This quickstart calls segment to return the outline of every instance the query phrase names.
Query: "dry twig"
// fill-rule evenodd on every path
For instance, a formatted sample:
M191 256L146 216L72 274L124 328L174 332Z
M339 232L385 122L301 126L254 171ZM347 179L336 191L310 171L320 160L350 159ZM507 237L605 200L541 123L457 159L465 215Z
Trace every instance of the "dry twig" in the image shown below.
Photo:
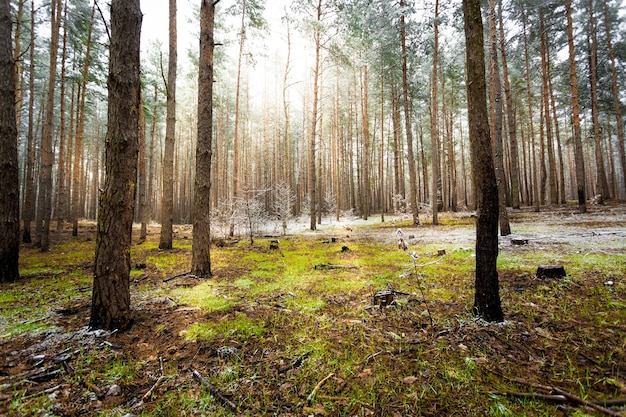
M161 384L164 379L165 379L163 365L163 361L162 357L159 357L160 363L160 368L161 374L153 386L146 392L142 398L143 403L144 402L148 401L153 393Z
M206 387L213 396L234 411L237 411L237 406L231 401L227 398L215 387L204 377L196 370L192 370L192 374Z
M331 372L328 376L319 381L313 390L309 395L307 398L307 402L310 404L313 400L314 399L317 392L327 381L329 379L335 375Z

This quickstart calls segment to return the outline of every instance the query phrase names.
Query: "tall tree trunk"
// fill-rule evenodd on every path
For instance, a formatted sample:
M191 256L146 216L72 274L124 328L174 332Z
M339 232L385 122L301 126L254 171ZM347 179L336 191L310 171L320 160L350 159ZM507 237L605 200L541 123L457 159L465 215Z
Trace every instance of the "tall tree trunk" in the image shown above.
M417 200L417 184L415 162L413 147L413 141L411 121L411 112L409 100L407 65L406 35L405 24L405 16L403 11L401 18L401 37L402 59L402 78L403 102L405 117L405 126L407 142L407 153L410 185L409 200L413 221L413 225L418 225L420 224ZM404 8L405 5L404 0L400 0L400 7Z
M434 35L433 68L431 82L432 91L431 94L431 139L432 143L431 147L432 169L432 193L431 198L432 220L433 225L438 225L438 214L441 197L440 159L439 152L440 144L439 144L438 121L437 73L438 65L438 37L439 1L435 0Z
M492 197L498 193L493 161L486 98L486 88L483 27L479 0L463 0L464 21L466 44L466 59L468 111L472 168L477 207L475 292L474 307L475 313L487 321L503 321L503 314L500 301L498 275L496 264L498 253L498 201Z
M21 120L21 108L23 99L22 68L21 34L23 23L24 4L26 0L18 0L17 3L18 10L17 11L14 40L15 46L13 52L14 72L15 94L16 127L19 135Z
M519 160L517 134L515 109L513 103L513 95L511 91L506 53L506 47L505 36L502 12L502 0L499 0L499 18L500 46L503 74L503 78L507 117L509 143L511 164L510 162L511 203L514 209L520 209L520 192L519 169Z
M240 132L240 116L241 74L244 46L246 34L245 30L246 0L243 0L242 7L242 12L240 28L240 36L238 60L237 71L235 99L234 131L233 136L233 161L232 184L231 210L234 210L238 199L241 185L241 174L242 176L241 164L242 156ZM234 216L232 215L229 236L234 236L235 222Z
M19 278L19 256L20 234L19 209L19 177L17 139L18 133L16 119L16 108L15 65L12 53L12 25L9 0L0 0L0 164L1 168L0 173L0 237L0 282L13 282Z
M598 201L602 205L605 199L611 198L611 196L605 169L604 158L602 151L598 103L598 75L597 71L598 51L595 20L594 17L594 0L589 0L589 31L591 46L589 59L590 63L590 75L591 103L593 130L593 134L595 145L596 175L596 191L600 197Z
M611 75L615 116L617 128L617 136L618 150L622 175L622 182L621 187L622 193L626 191L626 164L625 141L624 128L621 115L620 92L618 87L616 62L614 49L613 47L611 30L608 17L607 3L605 0L604 5L604 23L607 39L607 43L611 64Z
M166 87L167 99L166 133L164 150L163 165L163 178L161 220L161 227L159 249L166 250L172 249L173 205L174 183L174 156L176 125L176 84L177 62L177 45L176 0L169 0L169 44L168 67L168 78Z
M490 75L491 85L490 92L492 123L491 129L493 158L498 190L500 234L504 236L511 234L510 226L506 204L506 178L504 170L504 157L502 133L503 120L503 106L501 94L501 82L497 55L498 45L496 25L496 15L495 0L489 0L489 22L490 44Z
M66 145L67 140L66 135L65 108L66 67L67 49L67 36L68 32L67 25L67 0L64 3L63 25L64 29L63 38L61 60L60 99L60 107L59 111L60 115L59 138L59 153L56 185L57 183L56 209L57 231L62 231L64 222L67 217L67 193L65 173L66 159L66 155L69 150Z
M84 198L81 186L81 181L83 178L83 158L84 140L85 106L87 86L91 56L91 46L96 3L92 8L88 32L85 57L82 75L82 80L78 91L77 118L76 137L74 145L74 161L72 192L71 215L73 226L72 236L78 236L78 219L83 215L84 209Z
M31 222L33 221L35 212L35 189L34 178L35 156L34 114L34 97L35 93L34 84L35 63L34 52L34 48L29 48L29 103L27 141L25 170L24 198L22 211L23 229L24 227L22 241L25 243L32 243L31 230ZM31 0L30 44L34 46L35 38L35 13L34 0Z
M146 155L147 151L146 146L146 124L144 110L144 105L143 90L140 91L141 107L139 114L139 126L140 130L139 134L138 179L138 199L137 203L138 207L137 212L137 219L140 223L140 241L143 242L147 239L147 196L146 192L147 184L147 170L146 163L147 159Z
M139 133L139 113L142 109L140 97L141 84L140 75L140 36L142 17L139 0L111 0L111 26L110 57L108 83L108 125L106 141L106 177L103 191L100 197L94 268L94 277L90 327L97 328L127 330L133 321L130 303L130 291L129 282L131 261L130 250L136 188Z
M191 272L197 276L206 277L211 276L210 246L211 176L213 121L213 75L214 45L214 16L215 6L219 0L202 0L200 11L200 41L198 87L198 106L197 129L196 162L196 172L194 192L193 229L192 263Z
M535 158L536 153L534 152L535 144L535 135L533 119L533 107L531 87L530 64L527 29L526 24L526 15L523 7L521 14L522 19L524 47L525 72L527 95L528 119L529 123L528 142L528 150L532 149L532 159L528 162L531 167L529 174L530 182L530 187L534 204L535 211L539 213L540 207L540 202L539 181L537 181Z
M315 59L313 75L313 97L312 106L311 129L309 133L308 150L308 180L310 212L310 230L316 230L317 210L322 210L317 205L317 185L316 162L317 127L318 117L318 104L320 68L321 32L321 28L316 27L314 32L315 52ZM321 23L322 11L322 0L318 0L316 10L316 14L317 24Z
M545 125L545 147L547 147L549 178L549 184L550 204L558 204L558 195L555 157L554 152L552 130L551 108L549 99L550 95L549 80L550 76L549 69L549 48L546 35L544 12L543 8L540 8L540 28L541 50L542 74L542 96L544 113L543 118ZM544 177L544 172L547 177L543 150L542 152L542 180Z
M571 0L565 0L567 23L569 62L569 66L571 95L572 119L574 136L574 154L576 186L579 209L580 213L586 213L586 196L585 173L580 117L578 86L575 56L572 15L571 12Z
M38 204L39 218L42 224L37 224L38 230L41 230L40 239L41 251L46 253L49 249L50 229L50 224L52 212L52 188L53 184L52 177L52 170L54 162L53 137L54 131L54 104L57 69L57 54L59 43L59 37L62 6L60 0L52 0L51 7L51 13L52 19L51 24L50 55L50 64L46 108L40 152L39 190L38 197Z
M363 144L363 191L362 195L363 201L363 207L362 214L363 220L367 220L370 214L371 195L370 172L370 143L369 120L368 97L368 71L366 65L363 70L361 80L362 96L361 100L362 112L362 116L361 120L362 124Z

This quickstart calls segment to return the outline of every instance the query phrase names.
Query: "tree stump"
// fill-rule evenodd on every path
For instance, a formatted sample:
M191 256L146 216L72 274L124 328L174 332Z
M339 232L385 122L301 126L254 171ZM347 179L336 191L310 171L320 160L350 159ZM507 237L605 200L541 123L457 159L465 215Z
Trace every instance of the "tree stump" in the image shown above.
M515 239L511 239L511 244L514 245L527 245L529 241L527 240L529 239L513 238Z
M535 275L539 278L544 278L542 279L551 278L562 278L566 276L565 268L561 265L547 265L545 266L539 266Z

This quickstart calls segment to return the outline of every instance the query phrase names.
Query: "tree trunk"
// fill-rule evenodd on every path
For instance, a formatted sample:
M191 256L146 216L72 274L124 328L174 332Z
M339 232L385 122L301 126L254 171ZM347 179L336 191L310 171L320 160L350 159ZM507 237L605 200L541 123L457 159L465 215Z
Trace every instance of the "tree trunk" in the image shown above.
M13 52L14 71L15 93L15 98L16 127L19 135L21 116L21 108L23 99L22 76L21 35L23 23L23 16L25 0L18 0L16 21L14 41L15 45Z
M363 191L361 194L363 199L362 212L362 216L363 220L367 220L370 214L371 193L370 174L370 143L369 120L368 97L368 68L365 66L362 73L361 82L362 96L361 101L362 115L361 120L362 124L363 146Z
M519 160L516 121L515 111L513 103L513 95L511 90L507 60L506 58L505 37L502 12L502 0L499 0L499 19L500 41L500 46L503 74L503 78L507 117L510 152L510 178L511 188L510 190L512 207L515 209L520 209L520 192L519 169Z
M498 190L500 235L505 236L511 234L510 226L506 204L506 178L504 170L504 157L502 133L503 120L503 106L501 94L501 82L499 70L497 52L498 48L496 24L496 15L495 0L489 0L489 22L490 44L490 63L491 85L490 92L492 123L491 131L492 139L493 158Z
M525 72L527 95L528 119L529 123L528 142L528 148L529 152L532 152L532 158L529 158L529 163L530 167L529 172L531 195L534 203L535 211L539 213L540 207L539 181L537 181L535 158L536 153L534 152L535 144L535 135L533 119L533 107L531 87L530 64L528 41L528 37L526 25L526 15L523 7L521 15L523 29Z
M231 206L231 210L234 210L239 197L239 193L241 185L241 178L242 173L241 166L242 155L240 133L240 115L241 73L245 36L245 26L246 4L246 0L242 1L242 12L240 28L240 37L238 58L236 83L235 102L234 127L233 140L232 191L230 202ZM235 220L233 215L231 221L229 234L232 238L235 228Z
M407 59L405 21L405 16L403 11L400 22L401 28L402 67L402 74L403 102L405 117L405 126L407 142L407 152L409 175L410 183L409 202L413 220L413 225L418 225L420 224L417 200L417 184L413 144L411 120L411 113L409 99L407 65ZM400 0L400 6L402 9L405 5L404 0Z
M140 97L141 84L140 75L140 34L142 17L139 0L111 0L111 32L108 86L108 125L106 141L106 177L103 191L100 197L94 268L95 268L91 313L90 327L97 328L127 330L132 324L129 281L131 261L130 250L136 188L139 133L139 113L142 109Z
M213 85L214 35L214 12L217 1L209 0L202 0L200 12L200 41L198 87L198 102L196 164L196 175L194 191L193 232L192 261L191 273L205 278L211 276L210 246L211 172L213 121Z
M64 222L67 217L67 193L65 173L66 159L66 155L69 150L66 145L67 140L66 135L65 108L66 67L67 49L67 37L68 33L67 22L67 0L64 3L64 28L61 59L60 100L60 105L59 114L60 118L59 137L59 154L56 185L57 183L56 208L57 231L62 231Z
M558 195L556 169L556 164L553 143L551 109L550 103L549 62L549 50L546 36L545 21L543 8L540 8L540 16L539 20L540 24L541 58L542 68L542 83L543 117L545 125L545 146L547 149L549 178L549 192L550 204L558 204ZM543 158L544 154L542 151L542 180L547 174Z
M586 196L585 171L580 120L580 115L578 87L574 44L572 14L571 16L571 0L565 0L566 9L568 40L569 66L571 94L572 119L574 135L574 155L577 196L580 213L586 213Z
M440 160L439 151L440 146L439 142L438 125L438 108L437 87L438 83L437 78L438 56L438 19L439 1L435 0L434 35L433 68L431 82L432 89L431 96L431 133L432 183L431 205L432 215L432 225L438 225L438 214L441 195Z
M499 285L496 264L498 253L498 200L492 197L498 194L497 185L493 162L486 98L486 90L483 27L479 0L463 0L464 21L466 44L466 56L468 115L472 168L477 207L476 258L474 312L487 321L503 321L503 316L499 294Z
M83 168L84 131L85 113L86 90L88 79L89 71L92 35L95 13L95 2L92 8L90 21L88 31L85 58L82 76L82 81L78 91L79 100L77 106L77 120L76 137L74 145L74 161L72 192L71 215L73 226L72 236L78 236L78 219L83 215L84 209L84 196L81 187L81 181L83 178Z
M310 212L310 230L316 230L317 221L317 198L316 151L317 133L318 105L320 66L321 32L321 28L316 27L314 34L315 50L315 59L313 77L313 95L312 108L311 129L308 144L308 180ZM322 12L322 0L318 0L316 10L316 17L318 24L321 22Z
M590 65L590 75L591 103L593 130L593 134L595 146L596 174L596 191L600 197L597 203L603 204L605 199L611 198L610 192L605 169L604 159L602 151L598 103L598 82L597 63L598 59L597 55L598 51L596 32L596 28L594 16L593 0L589 0L589 27L591 47L589 59Z
M161 208L161 227L159 249L166 250L172 249L173 205L174 183L174 156L176 125L176 84L177 62L177 36L176 13L176 0L169 0L169 44L168 67L168 77L166 86L167 102L166 131L163 162L163 176Z
M611 30L609 23L607 6L607 2L604 2L604 22L607 39L607 43L611 64L612 85L614 106L615 115L617 128L618 152L620 160L620 164L622 173L622 182L621 187L622 193L626 191L626 162L624 129L621 114L620 93L617 80L618 75L616 65L615 53L613 48Z
M31 230L31 223L34 217L35 211L35 194L34 175L35 153L34 116L34 97L35 93L34 84L35 61L34 48L29 48L29 103L28 120L27 143L26 153L25 172L24 178L25 178L22 214L23 223L24 227L22 241L26 243L32 243ZM34 0L31 0L31 13L30 44L34 46L35 38L35 13Z
M38 232L40 229L41 233L36 235L41 239L36 243L40 244L41 251L46 253L49 249L50 225L52 210L52 189L53 185L52 176L52 170L54 162L53 137L54 131L54 105L57 69L57 54L59 43L60 22L62 5L60 0L52 0L51 7L51 13L52 19L51 23L50 54L50 62L46 108L40 151L39 186L37 209L39 213L38 217L41 223L36 225Z
M12 53L12 25L9 0L0 0L0 164L1 168L0 173L0 237L0 282L13 282L19 278L19 255L20 233L19 210L19 177L17 139L18 133L16 119L15 65Z

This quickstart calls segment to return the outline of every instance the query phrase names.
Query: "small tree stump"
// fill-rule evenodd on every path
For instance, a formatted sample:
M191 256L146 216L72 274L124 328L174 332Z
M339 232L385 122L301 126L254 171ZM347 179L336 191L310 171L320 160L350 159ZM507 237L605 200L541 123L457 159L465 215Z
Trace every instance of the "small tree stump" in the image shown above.
M347 246L342 246L341 251L342 252L349 252L350 250L351 249Z
M437 253L437 256L442 256L446 255L446 250L444 249L439 249Z
M279 241L277 240L273 240L271 241L270 242L269 249L272 250L279 250Z
M515 239L511 239L511 244L514 245L527 245L529 241L527 240L529 239L513 238Z
M538 278L561 278L566 276L565 268L561 265L548 265L546 266L539 266L537 270L536 274Z

